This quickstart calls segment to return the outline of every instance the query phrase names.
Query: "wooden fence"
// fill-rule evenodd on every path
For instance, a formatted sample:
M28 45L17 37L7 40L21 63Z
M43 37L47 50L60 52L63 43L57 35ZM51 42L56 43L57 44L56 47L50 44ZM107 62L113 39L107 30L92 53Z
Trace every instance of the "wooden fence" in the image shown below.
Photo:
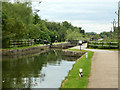
M9 48L17 47L21 47L34 45L34 39L27 39L23 40L10 40L9 43Z
M99 42L95 41L91 41L87 43L87 48L91 47L94 48L118 48L119 47L119 43L117 42Z

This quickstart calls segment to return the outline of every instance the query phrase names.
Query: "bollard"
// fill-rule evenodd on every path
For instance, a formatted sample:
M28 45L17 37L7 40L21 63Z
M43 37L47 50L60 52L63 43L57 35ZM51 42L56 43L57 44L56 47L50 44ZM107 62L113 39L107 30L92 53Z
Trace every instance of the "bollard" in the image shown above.
M86 51L86 60L88 57L88 53Z
M79 74L80 78L83 77L83 72L82 71L84 70L80 69L79 70Z
M80 47L80 52L81 50L82 41L80 39L79 43Z

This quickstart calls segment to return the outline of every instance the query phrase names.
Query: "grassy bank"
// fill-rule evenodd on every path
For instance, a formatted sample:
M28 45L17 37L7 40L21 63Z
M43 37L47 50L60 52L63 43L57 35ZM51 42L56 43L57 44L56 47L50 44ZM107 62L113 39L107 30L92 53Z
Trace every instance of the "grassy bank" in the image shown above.
M23 49L33 47L37 47L42 45L44 44L35 44L37 45L26 46L22 47L18 47L8 48L3 48L3 50L14 49Z
M91 63L91 59L93 55L93 52L89 51L85 51L88 52L88 57L86 60L86 55L84 55L76 61L76 62L73 66L71 70L69 71L68 75L65 79L64 81L63 79L63 81L60 88L86 88L88 85L88 80L90 73ZM79 76L79 69L82 68L83 70L83 76L81 79ZM80 50L74 49L70 49L68 50L78 51Z
M38 44L30 46L18 47L8 48L4 48L1 50L8 50L11 49L9 50L14 49L23 49L32 47L36 47L44 45L47 45L45 44ZM67 43L65 42L55 42L57 43L53 43L53 45L56 44ZM48 45L50 45L49 43Z

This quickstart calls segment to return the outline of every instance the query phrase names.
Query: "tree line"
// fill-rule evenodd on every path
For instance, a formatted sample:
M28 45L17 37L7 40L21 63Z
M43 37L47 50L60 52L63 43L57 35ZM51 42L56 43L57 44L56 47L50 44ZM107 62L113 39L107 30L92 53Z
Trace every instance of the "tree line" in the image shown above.
M18 2L13 3L7 2L3 2L2 5L2 44L3 48L7 48L9 44L9 40L15 40L32 39L37 39L46 40L49 42L55 42L56 39L59 42L71 40L85 40L87 41L91 39L96 40L99 38L110 39L110 32L103 32L99 34L98 34L94 32L90 32L88 33L83 30L82 27L73 26L70 22L66 21L61 22L63 23L55 22L51 22L47 20L42 20L38 14L36 13L38 12L33 12L32 8L32 4L29 2L22 3ZM117 32L116 28L115 31L116 32ZM112 34L113 36L113 31Z
M13 40L30 39L37 39L46 40L50 42L54 42L56 39L59 42L67 40L73 40L82 38L85 34L85 30L81 30L83 29L80 27L76 27L74 26L70 23L66 21L62 22L63 23L55 22L51 22L47 20L43 20L38 16L37 12L34 12L33 14L32 8L32 4L29 2L22 3L18 2L14 3L7 2L3 2L2 5L2 44L3 48L9 47L8 46L8 45L9 40ZM80 38L78 37L73 38L73 36L77 36L75 35L80 36Z

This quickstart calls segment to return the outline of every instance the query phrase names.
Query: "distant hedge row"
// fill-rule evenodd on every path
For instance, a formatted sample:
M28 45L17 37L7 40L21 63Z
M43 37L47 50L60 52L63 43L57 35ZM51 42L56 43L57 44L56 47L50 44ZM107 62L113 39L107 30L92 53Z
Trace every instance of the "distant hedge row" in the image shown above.
M90 48L94 48L107 49L117 49L119 47L119 43L117 42L99 42L91 41L93 42L88 42L88 46L86 47Z

